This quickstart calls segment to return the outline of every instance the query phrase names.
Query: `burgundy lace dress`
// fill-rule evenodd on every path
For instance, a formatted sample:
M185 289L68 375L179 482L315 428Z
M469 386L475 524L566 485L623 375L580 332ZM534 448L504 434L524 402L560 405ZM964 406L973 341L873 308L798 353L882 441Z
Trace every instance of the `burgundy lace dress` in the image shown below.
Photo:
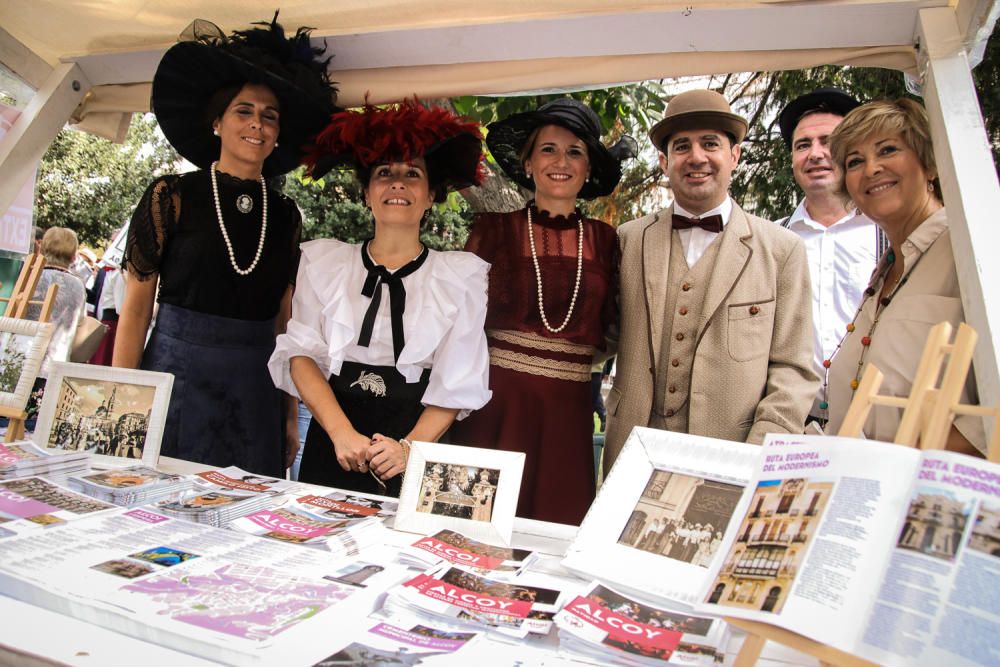
M536 276L529 239L526 208L509 214L491 213L478 215L465 248L491 263L486 324L490 355L490 388L494 394L488 405L453 425L449 439L456 444L523 452L527 455L517 512L520 517L579 525L595 495L592 440L593 430L590 376L594 353L604 347L604 333L616 317L615 290L617 283L618 252L615 229L599 220L583 219L582 271L579 289L572 315L565 329L553 334L543 324L539 310ZM542 278L545 310L549 325L557 329L565 319L576 283L579 215L553 217L532 207L534 242Z

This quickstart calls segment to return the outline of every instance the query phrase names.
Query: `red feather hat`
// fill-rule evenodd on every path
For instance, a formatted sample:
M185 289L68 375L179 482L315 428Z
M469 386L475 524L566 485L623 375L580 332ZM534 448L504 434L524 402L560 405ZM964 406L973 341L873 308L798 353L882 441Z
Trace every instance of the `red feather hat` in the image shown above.
M337 167L367 168L381 163L410 160L420 157L425 159L442 198L448 189L460 189L481 183L485 175L481 128L479 123L462 118L450 111L439 107L425 107L414 99L382 108L367 104L359 111L344 111L333 114L328 124L305 149L304 161L311 177L318 178Z

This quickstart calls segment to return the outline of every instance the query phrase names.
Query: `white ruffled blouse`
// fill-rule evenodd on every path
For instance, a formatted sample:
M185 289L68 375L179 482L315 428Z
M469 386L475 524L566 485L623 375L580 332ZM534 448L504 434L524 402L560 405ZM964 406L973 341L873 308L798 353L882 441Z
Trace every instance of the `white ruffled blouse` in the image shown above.
M292 305L292 316L285 333L277 337L276 346L268 365L274 384L291 395L299 396L290 374L290 358L303 355L313 359L325 377L340 373L344 361L381 366L394 365L410 384L418 382L424 369L431 369L428 386L423 396L422 404L459 410L458 420L486 404L492 395L488 387L489 358L484 327L487 302L487 278L490 265L470 252L430 250L426 261L417 271L401 279L407 295L403 321L406 343L394 364L388 288L384 290L368 348L357 345L361 326L371 300L361 294L367 273L362 261L360 245L326 239L304 243Z

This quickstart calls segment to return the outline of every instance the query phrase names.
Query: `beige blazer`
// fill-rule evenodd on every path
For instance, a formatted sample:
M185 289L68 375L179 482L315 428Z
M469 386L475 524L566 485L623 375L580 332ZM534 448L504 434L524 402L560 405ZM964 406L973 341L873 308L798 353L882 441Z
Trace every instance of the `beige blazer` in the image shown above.
M768 221L750 215L734 204L732 214L724 229L716 265L708 284L698 331L688 400L690 433L729 440L759 443L768 432L800 433L820 384L813 368L813 352L810 279L804 244L795 234ZM667 288L673 206L619 226L620 266L620 325L610 338L618 353L616 376L607 403L608 421L603 468L608 472L633 427L649 425L658 365L666 361L659 359ZM747 317L750 306L758 306L754 317Z

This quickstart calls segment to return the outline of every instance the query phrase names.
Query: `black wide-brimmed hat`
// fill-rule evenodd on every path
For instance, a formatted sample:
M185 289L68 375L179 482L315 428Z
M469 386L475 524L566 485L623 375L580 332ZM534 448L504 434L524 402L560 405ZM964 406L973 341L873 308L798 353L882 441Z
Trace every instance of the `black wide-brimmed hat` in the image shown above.
M381 107L366 104L360 111L341 111L332 115L328 123L306 149L304 160L311 178L319 178L334 168L367 168L387 162L424 158L438 188L435 200L441 203L449 189L460 189L481 183L484 177L482 133L478 122L460 117L448 109L434 106L424 106L415 98L398 104Z
M213 134L212 119L206 117L208 103L216 92L225 87L250 83L264 85L271 89L279 101L280 117L279 143L264 163L263 174L268 177L285 173L295 168L301 161L302 147L310 137L320 130L335 110L337 90L328 77L327 67L332 56L322 59L325 48L311 46L308 28L299 28L293 37L287 38L275 12L273 21L253 24L265 27L236 31L228 37L214 24L200 19L193 22L180 36L181 41L164 54L153 79L151 107L166 138L185 159L204 169L220 157L221 140Z
M610 194L621 180L621 161L637 156L637 143L632 137L625 135L612 147L605 147L601 142L601 127L599 118L591 108L575 99L566 97L549 102L533 111L519 113L489 125L486 141L492 155L508 177L523 187L532 190L536 187L525 171L520 155L523 147L535 129L548 125L558 125L572 132L587 145L590 165L590 175L577 196L581 199L590 199Z
M778 120L781 134L787 146L791 148L794 131L802 117L808 112L826 112L842 117L862 103L858 100L841 89L832 87L823 87L794 99L780 112Z

